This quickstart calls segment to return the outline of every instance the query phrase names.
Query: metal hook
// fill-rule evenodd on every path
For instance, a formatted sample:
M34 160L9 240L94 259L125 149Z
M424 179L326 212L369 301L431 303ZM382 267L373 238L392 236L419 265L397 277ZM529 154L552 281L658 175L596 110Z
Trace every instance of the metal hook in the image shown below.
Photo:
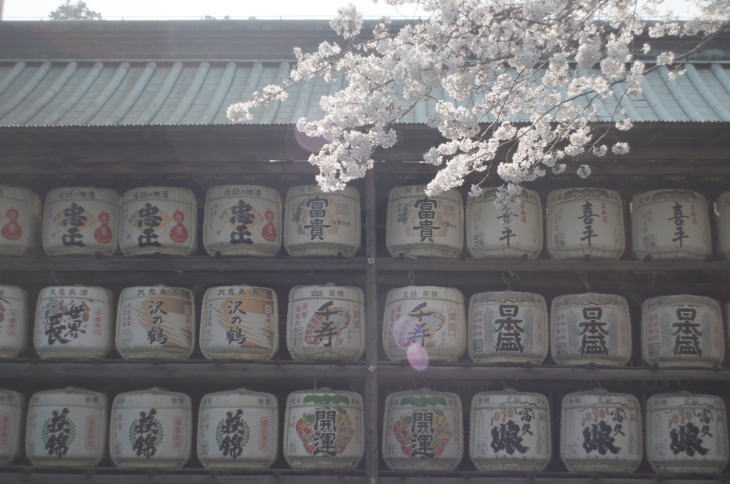
M411 285L411 286L415 285L415 275L413 271L409 269L408 273L408 277L409 285Z
M586 292L591 292L591 288L589 283L588 280L588 276L587 272L584 272L580 273L581 282L582 282L585 288Z
M506 274L506 271L503 271L500 276L502 280L506 286L506 289L507 291L511 291L511 284L509 280L505 278Z

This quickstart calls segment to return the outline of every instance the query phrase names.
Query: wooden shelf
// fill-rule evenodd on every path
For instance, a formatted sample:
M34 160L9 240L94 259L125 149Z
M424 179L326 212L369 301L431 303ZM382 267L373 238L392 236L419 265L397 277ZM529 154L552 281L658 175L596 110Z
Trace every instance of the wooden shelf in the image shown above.
M465 272L503 272L508 271L517 272L617 272L622 273L647 272L680 272L684 271L711 272L721 273L730 271L730 260L667 261L663 260L652 261L628 260L558 260L546 259L524 260L466 259L445 259L441 258L427 259L404 259L383 257L376 259L377 271L385 273L403 271Z
M441 476L434 473L410 473L405 474L391 471L381 471L381 477L377 480L378 484L420 484L424 483L443 484L523 484L527 482L534 484L641 484L678 483L687 484L725 483L730 482L730 475L710 476L664 477L653 474L618 474L614 476L604 475L591 475L567 473L540 473L534 474L524 473L502 474L486 474L475 471L469 472L447 473Z
M461 365L445 365L433 364L421 373L406 364L389 362L379 364L378 371L380 378L404 381L409 381L419 377L430 380L462 382L487 381L530 381L534 380L551 381L619 381L623 382L648 381L715 381L726 382L730 381L730 368L706 369L680 368L675 369L646 367L626 367L618 368L596 367L570 367L551 365L527 366L487 366L468 363Z
M362 362L343 364L318 364L293 361L245 362L190 360L175 362L156 361L98 360L74 361L19 359L0 362L0 380L4 383L25 383L32 380L51 380L72 382L76 384L114 382L153 384L198 381L215 384L229 385L236 382L260 382L289 380L309 383L313 379L335 380L349 382L363 378L366 372L366 364Z

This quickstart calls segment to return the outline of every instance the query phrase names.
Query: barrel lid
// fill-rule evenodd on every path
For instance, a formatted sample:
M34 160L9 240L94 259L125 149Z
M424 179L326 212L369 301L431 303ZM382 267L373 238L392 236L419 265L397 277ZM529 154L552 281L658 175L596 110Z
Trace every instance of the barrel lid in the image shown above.
M113 406L123 408L133 408L139 406L148 406L153 405L157 407L166 407L179 408L178 404L165 400L168 399L180 399L180 403L184 404L188 408L190 408L191 402L189 396L183 393L169 391L156 387L152 388L121 393L116 396L114 400Z
M277 407L277 398L272 394L250 390L246 388L236 388L236 389L224 391L209 393L202 397L201 402L207 402L205 400L210 400L208 404L201 403L201 406L206 405L220 405L224 406L231 405L237 405L241 404L240 400L243 399L245 405L252 405L257 404L258 399L263 398L267 398L271 400L272 406ZM235 402L228 400L239 400Z
M94 407L105 408L107 400L105 394L81 388L68 386L64 388L40 391L35 393L31 398L31 405L54 405ZM95 399L90 402L89 398Z

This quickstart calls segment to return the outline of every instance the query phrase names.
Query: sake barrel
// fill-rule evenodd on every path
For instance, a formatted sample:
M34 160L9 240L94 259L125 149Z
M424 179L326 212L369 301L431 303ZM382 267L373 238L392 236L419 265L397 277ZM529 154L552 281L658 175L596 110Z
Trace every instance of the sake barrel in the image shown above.
M386 397L382 449L384 459L389 468L396 471L450 471L455 469L463 458L463 426L462 405L459 396L453 393L439 392L423 389L393 393Z
M113 325L112 292L103 288L84 286L53 286L42 289L39 293L37 301L34 335L34 347L39 356L44 359L69 358L102 358L111 351L114 332Z
M201 352L207 359L263 360L270 359L277 353L279 344L278 325L278 305L276 292L272 289L243 285L210 287L205 293L201 312L200 343Z
M634 255L641 260L647 257L655 259L703 259L711 255L712 251L708 203L704 196L689 190L670 189L643 192L633 196L631 204L632 234L632 243Z
M677 295L673 296L661 296L645 300L642 306L642 355L646 362L664 367L680 366L703 367L716 367L721 365L724 359L724 336L723 321L720 306L716 300L706 297L690 295Z
M625 366L630 359L632 350L631 322L628 304L625 298L619 295L587 293L560 296L553 299L551 306L551 357L558 365L577 365L590 363L609 366Z
M192 414L190 398L185 394L165 391L157 388L117 394L113 400L110 429L110 456L115 465L119 467L169 468L181 468L190 457L192 441Z
M466 244L469 254L476 258L537 258L543 247L543 219L542 206L539 194L533 190L523 189L520 195L515 198L513 202L503 208L495 204L499 188L486 188L479 196L466 198Z
M9 390L0 390L0 465L5 465L9 464L17 458L20 454L22 439L22 431L24 407L24 399L23 395L17 392Z
M461 194L455 190L449 190L430 197L424 195L425 185L414 185L410 186L396 186L390 190L387 210L386 233L386 243L389 253L395 257L403 256L408 258L425 257L438 257L457 258L462 251L464 232L464 215Z
M282 206L281 199L278 191L269 187L254 185L223 185L210 188L206 193L203 243L206 251L211 255L260 256L275 256L281 247L282 238L281 234Z
M288 190L286 198L286 208L284 226L284 246L288 254L295 257L306 256L337 256L352 257L359 251L361 240L360 194L356 188L349 186L338 192L322 192L317 185L304 185L294 187Z
M201 401L198 421L197 444L197 455L202 464L207 468L222 469L261 469L270 467L276 459L278 446L278 406L276 397L270 394L250 391L243 389L206 394Z
M728 460L728 437L725 404L721 398L713 395L705 395L680 393L653 395L647 401L647 460L657 474L718 474L726 467Z
M543 394L531 393L519 393L512 390L491 392L483 392L474 395L471 406L470 429L470 458L478 469L485 472L513 471L528 472L539 472L545 469L551 458L551 439L550 412L547 398Z
M430 286L409 286L390 290L386 298L383 327L383 343L386 354L393 361L402 361L407 359L411 361L425 359L425 366L430 362L455 362L464 355L466 348L466 326L463 296L459 289Z
M469 356L475 363L529 363L538 364L544 361L548 352L548 313L545 299L539 294L509 291L475 293L471 296L469 304L468 330L469 336Z
M715 209L716 223L718 232L719 252L721 254L726 258L730 258L730 191L721 194L715 202Z
M105 255L113 255L117 247L118 208L119 204L117 192L112 189L89 187L63 187L51 190L46 196L43 215L43 246L45 253L51 256L100 254Z
M194 320L195 316L193 292L185 288L158 286L137 286L126 288L121 291L118 305L116 335L116 347L121 356L126 359L158 358L163 359L187 359L191 354L195 345Z
M197 224L197 204L195 195L189 188L173 187L149 186L129 190L124 193L121 199L119 235L119 243L122 254L128 256L155 254L178 255L190 255L196 251Z
M28 303L28 297L26 291L16 286L0 285L0 358L14 358L21 354L26 348L30 333L29 326Z
M285 420L283 452L286 461L293 469L348 469L357 467L364 454L364 418L362 397L357 393L324 388L316 390L303 390L290 393L287 399Z
M294 360L329 360L350 361L360 359L365 349L364 296L362 289L355 287L327 285L317 285L313 286L296 286L290 290L287 321L287 347Z
M40 198L28 189L4 185L0 185L0 255L22 255L36 250L39 244L39 234L41 222L41 203Z
M572 188L550 191L547 200L547 250L552 259L572 259L589 257L593 259L619 259L625 250L623 208L620 194L613 190L598 188Z
M560 455L563 463L569 472L595 473L627 473L635 471L641 462L643 453L642 426L640 404L635 396L627 394L613 393L599 390L567 394L563 399L561 418Z
M37 392L31 397L28 410L25 445L26 455L33 465L45 466L84 467L98 465L105 453L107 418L107 399L104 394L76 388L70 388Z

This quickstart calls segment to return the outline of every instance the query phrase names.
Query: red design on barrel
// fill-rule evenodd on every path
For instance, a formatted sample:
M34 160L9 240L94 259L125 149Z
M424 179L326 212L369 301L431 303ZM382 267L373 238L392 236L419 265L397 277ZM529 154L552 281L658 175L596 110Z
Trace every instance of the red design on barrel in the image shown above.
M95 240L100 243L106 244L111 242L113 233L108 224L110 220L110 216L107 212L101 211L98 218L101 223L101 226L95 230L94 235Z
M14 208L10 208L6 211L6 215L9 220L8 224L5 224L0 232L5 239L10 240L15 240L19 239L22 235L23 231L21 225L17 221L19 215L19 211Z
M274 224L274 215L271 210L267 210L264 215L264 216L268 223L262 228L262 237L267 241L272 242L276 240L277 233L276 228Z
M183 222L185 217L183 212L179 210L176 210L172 217L176 224L170 231L169 235L172 240L177 243L181 243L185 242L188 238L188 231Z

